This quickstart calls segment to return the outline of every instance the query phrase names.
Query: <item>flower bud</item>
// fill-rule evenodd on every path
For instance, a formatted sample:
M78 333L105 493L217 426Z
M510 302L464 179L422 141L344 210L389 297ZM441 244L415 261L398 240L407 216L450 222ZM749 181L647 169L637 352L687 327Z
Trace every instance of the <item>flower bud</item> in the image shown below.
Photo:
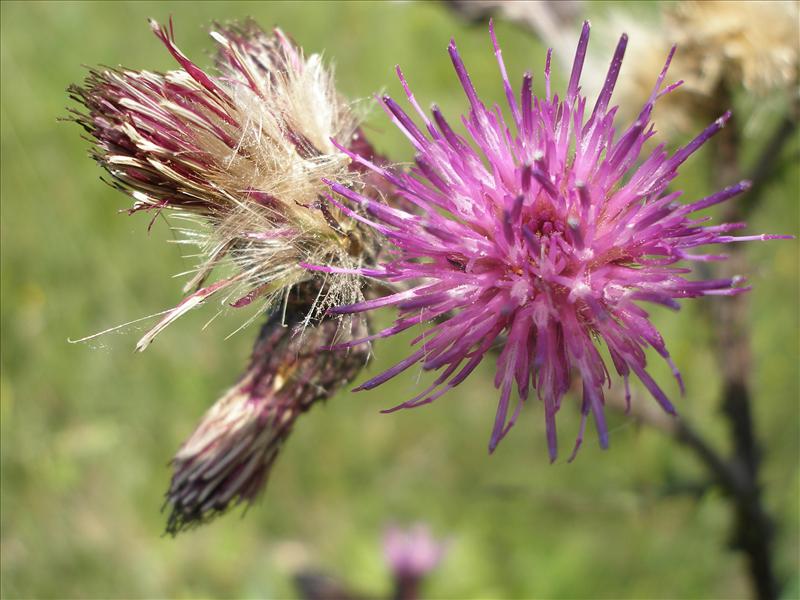
M273 464L299 415L308 410L317 401L328 399L354 378L367 361L368 352L363 349L333 351L326 348L354 336L361 336L367 331L363 321L355 321L352 332L344 333L342 322L329 319L300 328L308 308L307 304L287 309L285 325L279 312L272 315L262 329L254 347L249 366L238 382L223 395L204 416L200 424L180 449L172 462L174 473L166 499L171 508L166 530L173 535L193 525L205 522L242 502L253 502L263 488Z

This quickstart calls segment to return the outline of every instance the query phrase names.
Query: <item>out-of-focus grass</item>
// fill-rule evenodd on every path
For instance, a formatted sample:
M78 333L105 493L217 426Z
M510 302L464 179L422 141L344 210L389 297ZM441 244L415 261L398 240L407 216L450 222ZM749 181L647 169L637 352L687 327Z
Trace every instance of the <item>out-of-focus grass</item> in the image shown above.
M256 328L222 340L242 319L230 314L201 331L214 307L198 310L173 326L142 356L131 352L139 331L136 327L73 346L66 341L174 305L181 283L169 277L187 267L163 222L146 235L147 216L118 215L126 199L98 181L99 169L88 159L76 125L55 123L65 112L67 84L83 79L82 62L166 70L173 62L147 29L145 17L174 18L180 47L200 63L211 44L202 27L210 21L252 15L265 25L279 24L308 49L335 58L342 91L364 99L383 87L398 94L392 66L401 63L423 105L435 99L452 117L465 106L444 48L454 34L481 93L499 100L501 90L486 31L461 24L438 5L398 3L161 4L137 3L2 3L2 581L2 597L284 597L293 595L289 575L301 563L336 571L354 585L377 593L388 586L378 542L386 521L425 520L453 541L452 552L426 588L431 597L558 597L562 598L745 597L744 559L725 550L730 516L724 501L712 492L698 500L664 494L666 480L691 480L703 474L693 457L658 434L612 416L612 448L601 453L592 434L576 463L547 463L540 406L531 401L514 431L491 458L485 448L496 403L489 364L456 392L427 408L386 416L377 411L406 397L418 385L413 375L364 394L343 393L301 419L260 502L242 519L236 513L175 540L161 536L165 518L158 511L169 476L166 462L206 409L242 368ZM768 506L782 520L777 539L779 567L788 574L798 563L798 242L751 245L757 427L765 444L764 483ZM726 433L716 413L719 385L702 311L688 304L681 315L656 315L687 381L688 395L676 402L712 439L723 443ZM798 233L798 174L796 163L769 189L751 230ZM541 69L543 48L519 30L498 25L510 73ZM382 149L405 161L410 151L379 112L373 110L369 131ZM693 193L707 192L702 155L689 169L683 185ZM402 344L378 344L373 374L403 354ZM575 407L568 402L559 424L565 448L577 427ZM673 396L678 395L664 368L653 367Z

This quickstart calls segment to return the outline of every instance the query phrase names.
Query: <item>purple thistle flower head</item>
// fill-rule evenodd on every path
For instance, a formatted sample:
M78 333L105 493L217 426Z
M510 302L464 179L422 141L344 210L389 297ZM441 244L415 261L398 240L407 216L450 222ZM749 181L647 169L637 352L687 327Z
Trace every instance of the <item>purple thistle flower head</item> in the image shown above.
M699 280L690 278L689 262L720 260L721 255L692 253L694 247L781 236L732 236L744 223L707 225L709 218L692 214L729 199L749 188L744 181L692 203L677 202L681 193L668 190L681 164L726 124L727 112L685 146L670 154L661 144L640 160L645 144L656 132L649 119L656 100L681 84L664 85L674 46L635 122L620 128L610 103L628 39L621 37L599 96L592 105L580 93L579 82L589 40L589 22L583 26L565 96L552 94L549 51L545 68L546 97L534 97L530 72L524 76L519 96L512 89L492 25L490 31L511 118L506 121L499 106L487 107L480 100L453 41L447 49L470 105L463 121L470 140L457 134L434 105L431 118L421 110L401 71L397 71L410 104L425 126L419 127L392 97L382 96L380 104L416 150L415 166L408 172L385 168L351 153L352 158L382 176L413 209L403 210L380 203L334 181L329 185L346 203L329 196L330 203L380 232L391 242L391 255L377 269L361 270L364 275L406 285L395 294L333 309L340 314L358 313L392 305L399 315L393 326L349 345L390 336L424 323L430 324L412 343L417 348L404 360L356 389L372 389L416 364L439 373L430 387L391 410L428 404L464 381L494 346L500 345L495 382L501 393L489 446L491 452L517 419L522 405L533 389L543 403L550 460L557 455L556 416L575 372L582 378L581 423L574 451L580 446L589 413L594 419L602 448L608 445L603 388L612 378L600 348L605 345L614 370L623 379L629 402L628 381L633 373L668 413L675 414L674 406L646 370L645 348L652 347L668 362L682 389L681 377L641 301L678 309L677 299L713 295L734 295L747 291L742 278Z
M448 549L448 544L435 538L426 524L418 523L407 529L402 529L396 526L389 526L384 533L383 543L385 558L395 579L395 591L394 598L401 600L408 598L419 598L418 589L422 580L440 564Z

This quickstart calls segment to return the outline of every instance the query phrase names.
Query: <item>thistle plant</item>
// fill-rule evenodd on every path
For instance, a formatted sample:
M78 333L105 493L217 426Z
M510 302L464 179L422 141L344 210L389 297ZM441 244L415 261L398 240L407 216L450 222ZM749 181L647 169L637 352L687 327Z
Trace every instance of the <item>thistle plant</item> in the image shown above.
M86 109L75 117L94 141L93 156L112 176L112 185L134 197L130 211L168 211L182 223L183 243L199 248L201 259L184 291L189 294L138 342L140 350L180 315L220 293L235 308L258 301L267 317L245 374L212 408L176 456L168 500L172 533L257 497L297 416L353 379L365 362L369 343L414 328L422 329L408 358L356 388L373 389L415 365L438 374L429 388L387 411L429 404L466 380L492 351L498 350L495 382L500 397L489 443L490 452L511 429L532 391L542 400L549 457L557 459L556 416L576 374L581 379L581 420L572 457L580 446L591 414L602 446L608 447L604 388L612 384L611 368L623 382L630 403L629 378L637 377L667 414L676 414L672 402L648 372L645 350L652 348L667 362L682 390L681 376L643 302L678 310L680 298L739 295L749 289L741 276L705 279L693 277L690 265L724 259L704 246L784 237L771 235L734 235L745 223L709 224L703 210L736 197L750 185L744 180L703 198L684 202L672 187L681 165L727 123L726 112L675 153L662 144L645 153L645 143L657 134L651 118L657 102L681 84L665 81L674 46L635 119L621 124L611 100L627 45L627 35L619 40L599 96L591 104L581 93L580 81L589 41L589 24L584 23L564 96L552 92L550 51L544 67L545 96L535 97L530 72L514 92L492 25L490 33L508 107L488 107L480 100L454 41L448 50L469 107L462 121L468 137L458 134L435 105L429 116L422 110L400 69L396 72L421 126L390 96L380 97L380 104L417 153L410 171L376 158L349 104L341 98L317 54L307 58L279 29L269 36L252 23L218 28L211 35L220 44L215 75L202 71L177 48L172 30L151 23L153 30L182 68L165 73L112 69L91 71L84 85L70 90ZM399 314L392 326L372 334L360 314L392 306Z
M597 100L592 105L580 94L580 81L591 29L586 21L582 29L565 96L552 93L549 52L544 71L545 97L533 96L531 73L524 74L519 95L513 91L492 25L491 36L511 118L506 121L499 106L487 108L479 98L453 40L447 48L470 109L462 120L470 139L458 136L435 105L429 117L420 107L399 67L398 76L421 127L390 96L381 97L381 105L416 150L415 166L408 173L378 165L341 147L343 151L393 185L397 194L418 210L410 211L390 207L339 182L327 181L340 200L329 195L330 205L367 224L392 244L380 266L360 269L362 275L411 286L394 294L330 309L337 314L361 313L392 305L399 313L394 325L364 339L347 342L338 347L352 347L376 338L384 338L436 320L411 342L416 350L396 365L356 388L373 389L414 365L440 373L431 386L390 410L427 405L463 382L497 344L500 348L494 383L501 393L488 448L493 451L515 422L532 389L543 403L550 460L557 457L556 415L576 373L582 381L580 426L572 457L582 443L587 416L592 414L602 448L608 447L603 388L613 381L600 349L605 347L630 403L629 377L636 376L667 413L676 414L672 403L647 370L645 350L650 346L668 363L682 391L684 385L664 341L641 302L679 309L678 299L715 295L730 296L748 291L743 276L712 279L690 278L691 263L722 260L722 254L694 250L709 245L780 238L772 235L731 235L745 223L708 224L709 217L693 214L730 199L749 188L745 180L701 199L680 203L681 192L669 189L681 165L727 123L728 111L673 154L660 145L642 158L644 144L657 133L650 119L656 101L680 85L664 81L676 47L671 50L644 106L632 123L617 125L611 101L628 40L621 36ZM318 270L335 273L338 269L321 266ZM349 207L364 209L367 218Z

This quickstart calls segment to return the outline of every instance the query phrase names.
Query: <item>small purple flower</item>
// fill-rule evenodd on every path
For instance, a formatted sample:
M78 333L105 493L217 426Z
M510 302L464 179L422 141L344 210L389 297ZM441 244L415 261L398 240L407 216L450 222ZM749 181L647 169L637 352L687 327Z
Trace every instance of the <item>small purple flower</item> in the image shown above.
M425 524L419 523L408 529L402 529L392 525L385 531L383 543L385 557L395 579L396 589L395 596L398 600L418 597L418 590L421 580L437 567L447 551L447 544L436 539Z
M652 347L667 361L682 389L681 377L641 301L678 309L677 299L714 295L732 296L746 291L741 277L705 280L689 279L689 262L722 260L723 255L691 253L698 246L782 237L763 235L738 237L730 234L745 223L707 224L710 218L693 214L746 191L750 184L744 181L689 204L678 202L681 192L668 190L681 164L726 124L730 113L721 116L687 145L670 154L660 144L640 161L645 143L656 133L650 119L655 101L681 84L665 85L666 72L675 49L671 51L647 101L634 123L618 129L613 122L618 109L609 107L628 39L621 37L600 93L593 106L580 93L579 82L589 40L589 22L583 26L565 97L552 94L549 51L545 68L545 98L534 97L530 72L524 76L519 97L511 87L493 27L490 31L512 120L506 122L499 106L488 108L480 101L453 41L448 50L471 109L462 120L470 141L456 134L435 105L430 119L421 109L398 67L398 74L409 102L425 125L421 129L390 96L380 98L385 111L412 143L417 157L410 173L381 167L348 151L352 158L382 176L413 209L405 211L374 200L336 182L329 182L331 189L366 215L329 196L330 203L380 232L391 242L390 255L379 268L361 269L362 275L406 284L394 294L332 309L339 314L357 313L393 305L399 313L394 325L378 333L344 345L351 346L427 323L425 330L413 340L414 352L398 364L356 388L372 389L416 364L440 373L430 387L391 410L428 404L465 380L493 347L500 346L495 383L501 394L488 450L493 451L515 421L532 387L543 402L550 460L557 458L556 415L575 371L582 379L581 422L573 456L581 444L588 414L592 413L603 449L608 445L603 389L612 379L600 348L604 345L615 371L623 378L629 403L629 376L636 375L668 414L676 410L646 369L645 348ZM514 384L520 396L512 410ZM311 267L332 273L342 269Z

